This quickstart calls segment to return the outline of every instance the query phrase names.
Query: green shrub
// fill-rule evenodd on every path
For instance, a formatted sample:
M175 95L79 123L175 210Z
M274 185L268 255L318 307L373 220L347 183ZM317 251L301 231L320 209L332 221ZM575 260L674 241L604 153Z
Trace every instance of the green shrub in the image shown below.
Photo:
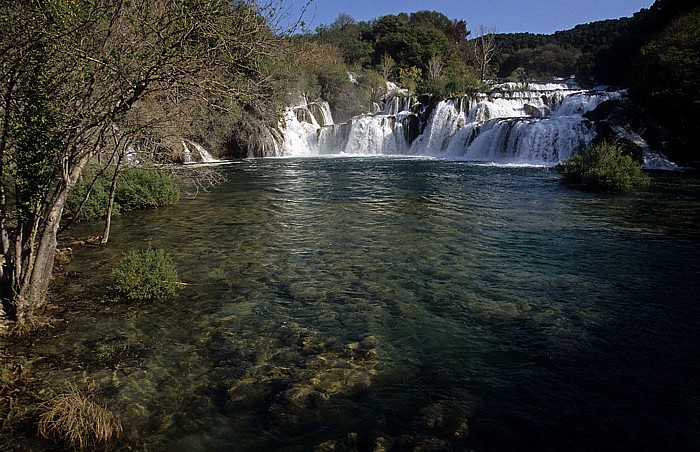
M90 187L95 178L103 168L95 165L89 165L83 172L81 178L66 202L64 209L67 216L77 221L91 221L106 217L107 212L111 183L114 172L113 168L107 168L98 178L91 190ZM118 215L120 210L119 205L115 203L113 210L113 215ZM87 195L89 190L90 195L80 211L78 211L81 204Z
M113 210L113 214L117 215L121 212L160 207L177 203L180 195L179 188L172 176L166 172L155 168L128 167L120 173L117 185ZM91 165L84 170L83 175L68 199L65 208L66 216L79 221L92 221L106 217L112 180L115 170L113 164L106 168L95 165ZM80 205L87 194L89 189L91 194L82 209L78 212ZM91 183L99 173L98 179L90 190Z
M179 189L173 178L168 173L157 169L132 167L125 170L120 176L117 186L115 201L119 203L123 211L135 210L160 207L177 203L180 195Z
M557 168L561 173L565 182L577 184L598 191L614 192L621 193L631 191L636 188L649 186L650 177L644 172L639 164L631 156L623 154L621 148L617 144L604 141L591 147L584 153L573 157L561 163Z
M112 275L114 282L114 288L120 295L129 300L140 300L153 301L166 299L175 296L179 288L180 282L172 260L168 257L162 249L150 249L141 251L133 250L126 254L119 266L113 270Z

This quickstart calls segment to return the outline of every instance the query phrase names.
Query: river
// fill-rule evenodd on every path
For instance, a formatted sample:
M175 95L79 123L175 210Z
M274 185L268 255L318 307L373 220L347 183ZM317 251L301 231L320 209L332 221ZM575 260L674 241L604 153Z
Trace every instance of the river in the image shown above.
M650 189L630 195L595 194L563 186L554 168L501 166L422 158L357 157L247 160L223 166L229 182L172 207L116 217L109 247L76 247L65 295L101 303L100 313L73 321L35 351L62 363L51 379L54 384L94 385L96 396L121 417L126 435L118 447L155 450L312 450L316 447L368 450L700 449L700 364L696 357L700 336L700 176L689 172L654 173ZM109 273L126 250L150 246L164 248L174 261L186 286L175 300L150 304L117 303L109 299ZM101 225L83 223L70 232L76 236L98 235Z

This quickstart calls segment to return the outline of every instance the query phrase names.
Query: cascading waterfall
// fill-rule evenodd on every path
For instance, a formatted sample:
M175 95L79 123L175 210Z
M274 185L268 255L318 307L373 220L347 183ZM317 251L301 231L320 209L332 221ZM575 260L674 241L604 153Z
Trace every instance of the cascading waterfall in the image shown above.
M307 107L295 107L287 109L284 115L282 127L284 139L281 148L281 154L284 156L310 156L319 154L318 137L318 133L321 127L310 112Z
M192 153L189 147L185 141L186 140L181 140L181 143L183 147L183 163L188 164L193 163L195 162L193 158Z
M182 139L181 143L183 147L183 161L185 164L200 163L210 163L219 162L219 160L213 157L204 147L197 143L190 140L186 140ZM199 155L198 159L194 157L192 151L188 145L188 142L193 146Z
M196 148L199 153L200 157L200 162L205 163L211 163L216 162L219 160L215 158L204 148L204 147L199 144L195 142L192 142L193 146Z
M421 110L427 108L414 97L404 96L388 98L382 111L355 117L344 124L333 124L326 102L318 101L307 106L288 108L282 129L284 139L281 156L348 155L414 155L474 161L520 164L553 165L572 156L580 149L591 144L597 133L595 123L585 118L584 114L593 110L604 101L623 98L625 91L587 91L562 83L538 84L510 84L496 85L492 92L453 98L438 103L419 126ZM418 133L417 137L409 133L411 120ZM653 167L663 167L662 157L654 162ZM651 162L651 152L645 152L645 160ZM323 115L321 122L316 119L317 115Z

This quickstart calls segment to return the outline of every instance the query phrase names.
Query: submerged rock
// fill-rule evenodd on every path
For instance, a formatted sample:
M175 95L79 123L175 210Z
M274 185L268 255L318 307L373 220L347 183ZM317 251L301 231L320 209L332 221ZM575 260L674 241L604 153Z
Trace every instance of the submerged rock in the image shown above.
M227 386L228 409L233 411L241 405L250 406L269 404L269 411L277 418L279 423L287 428L294 428L309 419L322 416L318 410L327 407L338 397L349 397L370 387L373 380L381 371L382 361L377 339L370 336L358 342L343 343L296 324L287 323L271 328L272 336L262 337L253 333L225 334L212 338L213 356L221 359L220 368L228 374L222 378Z
M439 401L420 410L419 422L422 427L441 433L458 438L463 438L467 436L469 432L469 425L468 418L471 414L471 409L468 409L463 405L453 401Z

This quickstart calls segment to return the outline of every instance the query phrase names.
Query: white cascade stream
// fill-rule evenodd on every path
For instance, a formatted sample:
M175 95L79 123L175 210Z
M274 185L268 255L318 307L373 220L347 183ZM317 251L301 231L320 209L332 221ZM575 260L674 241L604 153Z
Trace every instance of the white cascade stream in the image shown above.
M383 109L376 113L358 116L343 124L333 124L327 102L320 101L287 109L281 129L284 140L280 150L280 156L353 155L402 155L427 156L460 160L516 164L554 165L570 157L580 149L589 145L596 136L596 125L582 116L607 100L618 99L625 95L625 91L586 91L561 83L546 84L507 84L495 86L493 92L443 100L435 106L419 136L409 144L406 122L407 118L417 120L416 113L422 107L414 97L394 97L387 100ZM654 154L638 135L631 138L645 150L645 165L656 168L671 168L673 164L667 161L662 155ZM323 111L320 123L311 111Z
M185 164L202 163L212 163L219 162L219 160L213 157L204 147L197 143L190 140L181 139L181 143L183 147L183 161ZM196 159L187 143L188 142L194 147L199 155L199 159Z

